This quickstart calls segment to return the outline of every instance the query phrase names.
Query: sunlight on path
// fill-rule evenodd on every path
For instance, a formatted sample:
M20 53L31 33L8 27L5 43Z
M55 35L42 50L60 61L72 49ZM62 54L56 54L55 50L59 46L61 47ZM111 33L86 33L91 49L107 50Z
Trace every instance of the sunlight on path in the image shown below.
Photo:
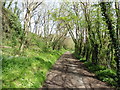
M63 54L53 67L49 73L48 73L46 82L45 83L43 86L43 87L48 88L110 88L107 84L96 79L94 74L87 71L86 67L83 64L83 63L76 59L74 57L70 52L65 52L67 53Z

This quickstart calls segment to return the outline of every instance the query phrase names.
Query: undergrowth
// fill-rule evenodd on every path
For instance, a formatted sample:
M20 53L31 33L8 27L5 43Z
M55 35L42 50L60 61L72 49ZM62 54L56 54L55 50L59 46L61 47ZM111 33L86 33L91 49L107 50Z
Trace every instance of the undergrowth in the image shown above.
M38 88L42 87L43 83L44 82L46 78L46 74L48 71L59 57L66 51L62 49L63 50L58 51L56 50L52 51L52 50L48 52L41 52L41 53L36 51L36 52L29 49L30 50L26 50L26 55L20 56L12 56L4 55L3 53L2 60L2 64L3 62L2 67L3 67L2 70L2 81L3 79L2 86L4 88Z
M96 65L94 64L90 61L88 61L84 58L79 55L78 55L74 53L74 55L78 60L79 58L80 62L84 62L85 66L87 67L89 71L95 73L96 77L100 80L106 82L110 85L114 87L117 86L117 75L115 70L111 69L109 69L103 65Z
M92 72L95 73L96 77L100 80L106 82L110 85L112 86L116 86L117 84L116 80L117 82L117 78L116 71L115 70L109 69L102 65L95 65L90 62L86 62L88 61L84 62L85 66Z

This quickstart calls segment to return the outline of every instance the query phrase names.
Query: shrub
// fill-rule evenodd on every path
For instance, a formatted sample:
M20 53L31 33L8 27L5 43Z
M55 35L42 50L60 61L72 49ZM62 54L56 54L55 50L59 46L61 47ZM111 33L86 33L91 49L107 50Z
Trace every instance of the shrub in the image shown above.
M85 62L86 60L86 58L80 58L81 63L82 62Z
M91 63L93 62L85 62L85 64L88 68L90 71L95 72L101 70L105 70L107 68L101 65L95 65Z
M116 85L116 80L117 76L115 71L108 69L104 70L97 71L96 73L95 73L98 78L103 81L107 82L112 85Z
M81 57L81 56L75 53L74 52L74 56L78 59L82 58Z
M104 66L100 65L95 65L91 63L93 62L85 62L85 66L88 67L89 70L95 73L97 78L110 84L110 85L114 86L118 83L116 83L117 79L117 76L115 71L114 70L108 69Z

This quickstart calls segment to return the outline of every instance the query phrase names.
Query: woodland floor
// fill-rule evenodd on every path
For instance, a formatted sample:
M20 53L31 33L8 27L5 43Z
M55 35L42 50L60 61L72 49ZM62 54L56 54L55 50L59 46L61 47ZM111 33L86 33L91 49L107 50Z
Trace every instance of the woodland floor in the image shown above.
M67 53L63 54L53 67L47 75L47 80L45 82L43 86L43 88L54 88L56 90L55 88L85 88L87 90L88 88L92 90L96 89L101 88L100 90L107 89L109 88L110 90L110 86L106 83L99 80L94 76L96 75L88 71L88 69L84 66L83 62L78 61L80 60L75 59L75 57L69 52L65 52Z

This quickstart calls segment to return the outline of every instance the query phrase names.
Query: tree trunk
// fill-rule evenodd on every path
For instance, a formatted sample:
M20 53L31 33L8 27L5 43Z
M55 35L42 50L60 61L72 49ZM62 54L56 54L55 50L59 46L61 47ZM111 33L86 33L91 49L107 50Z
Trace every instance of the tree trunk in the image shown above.
M98 64L98 44L94 44L96 45L92 45L94 46L92 52L92 60L93 64Z
M75 54L78 56L80 56L81 51L81 47L77 44L75 44Z
M109 32L112 43L113 47L115 50L115 59L117 66L116 64L117 68L117 75L118 81L117 79L118 87L120 87L120 48L119 41L115 35L115 31L113 26L112 23L112 19L111 19L109 14L107 12L108 8L107 10L108 6L107 8L108 5L106 5L106 2L102 2L100 3L101 7L102 13L105 18L105 19ZM107 4L109 4L108 2ZM110 7L110 6L109 5L109 7Z
M23 52L24 46L26 41L27 33L24 29L24 32L22 33L24 33L22 37L19 49L20 53Z

